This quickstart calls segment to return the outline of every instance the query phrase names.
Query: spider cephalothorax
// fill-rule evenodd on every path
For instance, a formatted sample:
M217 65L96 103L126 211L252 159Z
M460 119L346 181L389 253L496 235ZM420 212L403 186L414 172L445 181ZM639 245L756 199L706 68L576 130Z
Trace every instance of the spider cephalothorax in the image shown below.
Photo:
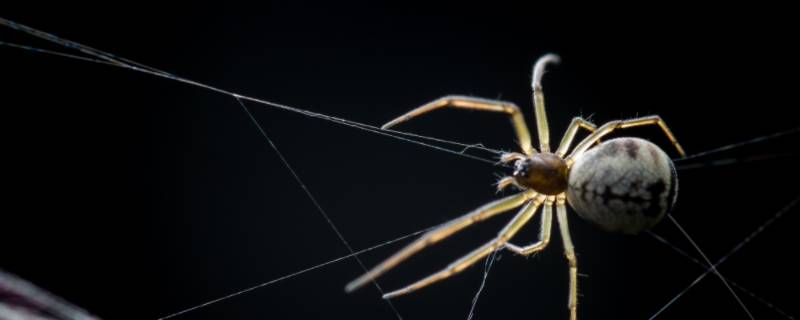
M528 158L520 159L515 162L515 169L513 173L513 177L517 185L534 190L545 195L556 195L566 191L568 183L568 171L567 164L565 160L551 153L538 153Z
M385 129L437 108L449 107L506 113L510 116L522 153L506 153L501 156L501 163L514 165L514 174L497 182L499 191L513 185L520 189L519 193L486 204L427 233L346 286L346 290L351 291L366 284L421 250L471 225L519 207L523 207L495 238L443 269L404 288L385 294L384 299L408 293L458 273L496 250L505 249L526 256L541 251L549 244L554 206L569 268L570 284L568 306L572 320L577 318L577 260L569 232L566 210L567 201L584 218L607 230L634 234L653 226L672 208L677 190L677 179L672 162L660 148L642 139L622 138L601 142L601 138L616 130L647 125L658 125L683 157L684 152L663 120L657 116L611 121L599 127L579 117L573 119L556 151L551 153L549 134L541 83L545 65L559 62L558 55L548 54L539 59L534 66L532 84L539 145L539 150L533 148L529 131L518 106L510 102L461 96L446 96L415 109L387 123ZM543 208L541 216L541 229L538 241L524 246L514 245L510 241L536 213L539 207ZM584 129L591 133L567 153L579 129Z

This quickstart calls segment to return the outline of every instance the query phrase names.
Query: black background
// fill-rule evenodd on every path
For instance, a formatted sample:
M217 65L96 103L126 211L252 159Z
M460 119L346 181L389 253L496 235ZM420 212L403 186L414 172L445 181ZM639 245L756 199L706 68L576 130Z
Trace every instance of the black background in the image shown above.
M666 120L689 154L795 127L797 66L796 27L787 9L660 7L546 8L540 5L431 6L272 4L248 7L225 3L171 7L136 4L3 9L3 17L201 82L300 108L376 125L439 96L454 93L510 100L521 106L535 133L530 97L530 68L537 57L550 51L561 55L564 63L549 70L544 82L553 145L574 115L590 116L596 122L658 113ZM232 97L126 70L0 46L4 205L2 216L0 266L108 319L154 319L349 253ZM351 245L359 250L451 219L497 197L492 185L506 169L270 107L249 104L255 115ZM647 319L704 271L646 234L634 237L606 234L570 213L572 235L580 260L580 319ZM796 156L774 160L679 171L680 191L674 215L715 262L798 194ZM362 272L354 260L348 259L192 312L176 319L393 319L394 315L373 287L345 295L342 286ZM477 319L567 319L567 270L557 231L551 248L528 260L505 252L495 264L476 309ZM796 316L797 263L790 260L797 251L794 231L800 224L797 207L721 265L722 274ZM507 150L515 149L513 133L503 115L448 110L429 114L397 129ZM484 272L481 263L462 274L393 302L405 319L465 319ZM506 217L477 226L413 258L379 280L385 289L397 288L428 274L492 237ZM718 279L708 276L661 315L662 319L747 319ZM716 159L797 152L797 135L709 157ZM0 40L65 51L61 47L3 28ZM664 221L653 231L697 256L671 223ZM758 319L782 319L779 314L737 290ZM372 266L403 245L393 244L360 256ZM656 129L631 131L666 146ZM534 222L516 241L533 241L538 230Z

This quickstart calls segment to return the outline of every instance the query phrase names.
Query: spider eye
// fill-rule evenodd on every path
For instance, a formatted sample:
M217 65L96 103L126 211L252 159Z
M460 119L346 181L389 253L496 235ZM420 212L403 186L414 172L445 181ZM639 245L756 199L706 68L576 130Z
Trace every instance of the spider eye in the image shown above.
M520 159L515 162L513 176L519 178L527 176L529 172L531 167L531 163L529 159Z

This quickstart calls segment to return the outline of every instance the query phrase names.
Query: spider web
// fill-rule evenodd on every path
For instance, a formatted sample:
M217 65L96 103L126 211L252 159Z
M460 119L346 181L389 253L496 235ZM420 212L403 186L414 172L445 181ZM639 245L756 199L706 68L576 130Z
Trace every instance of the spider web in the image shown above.
M209 86L180 77L71 42L19 25L7 20L0 20L2 24L54 41L69 48L77 49L90 57L72 55L68 53L43 49L10 43L1 43L7 46L104 64L109 64L201 87L234 97L240 103L245 100L299 113L305 116L317 118L366 131L399 139L476 160L493 163L491 158L465 153L468 151L477 150L498 155L498 150L487 148L479 144L466 144L397 131L383 131L373 126L357 122L325 115L241 95ZM293 175L340 239L348 248L350 254L275 279L190 308L161 318L168 318L214 304L253 290L271 285L351 257L356 258L361 254L418 234L425 230L418 231L357 252L353 250L331 220L325 213L295 172L291 171ZM678 246L670 243L664 238L656 234L652 234L655 239L668 245L682 255L687 256L690 260L703 266L705 271L683 291L678 294L675 299L679 297L751 240L789 210L797 201L796 199L773 216L709 268L709 263L699 261ZM679 167L685 170L730 165L738 163L793 156L795 154L768 154L766 155L752 156L683 164L685 162L678 162ZM717 152L722 152L746 145L760 143L771 139L775 139L798 132L798 127L790 130L759 137L743 142L691 155L687 160L709 156ZM790 318L783 310L771 304L764 299L737 284L739 290L757 299L780 315ZM280 152L263 130L256 119L249 112L243 103L242 106L262 133L274 150L280 155ZM288 162L281 154L282 162L291 169ZM492 261L487 261L486 270L492 265ZM399 319L400 315L395 309L395 314ZM477 295L473 303L473 309L477 300Z

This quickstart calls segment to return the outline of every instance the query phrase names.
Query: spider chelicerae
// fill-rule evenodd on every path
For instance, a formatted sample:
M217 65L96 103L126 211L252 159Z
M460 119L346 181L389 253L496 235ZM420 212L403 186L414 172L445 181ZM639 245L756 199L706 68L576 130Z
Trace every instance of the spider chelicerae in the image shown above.
M461 96L445 96L415 109L385 124L385 129L433 110L449 107L507 113L511 118L522 152L502 154L500 161L506 164L513 163L514 171L512 176L502 178L497 185L499 191L513 185L520 189L520 193L488 203L427 233L346 286L348 292L359 288L423 249L473 224L518 207L523 207L494 239L452 263L444 269L403 288L383 295L387 299L412 292L460 272L496 250L504 248L521 255L528 256L544 249L550 241L553 207L555 203L557 218L570 271L568 305L571 320L577 317L577 261L568 227L566 208L567 201L578 215L608 231L635 234L654 226L671 210L677 195L677 178L674 165L666 153L653 143L639 138L624 137L601 142L600 139L618 129L651 125L658 125L682 157L686 154L662 119L657 115L624 120L613 120L599 127L580 117L573 119L555 152L551 151L541 81L546 65L559 63L560 59L556 54L547 54L537 60L533 69L532 89L539 144L539 150L533 149L528 128L518 107L510 102ZM537 242L522 247L508 242L542 207L540 235ZM582 128L591 133L568 154L576 134Z

